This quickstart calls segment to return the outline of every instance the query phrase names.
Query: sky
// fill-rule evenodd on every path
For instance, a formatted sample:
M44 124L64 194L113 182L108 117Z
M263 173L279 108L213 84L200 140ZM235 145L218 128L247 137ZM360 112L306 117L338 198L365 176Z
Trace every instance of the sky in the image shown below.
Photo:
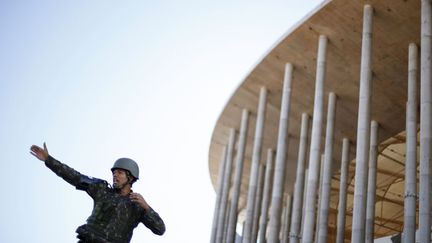
M214 126L228 100L249 72L291 27L317 6L322 0L217 1L193 0L128 1L98 0L51 1L3 0L0 4L0 108L1 113L0 142L1 151L0 168L2 172L0 183L4 186L1 201L0 242L10 243L27 242L39 243L76 242L75 229L84 223L91 212L93 204L91 198L84 192L77 190L50 171L44 164L29 153L31 144L41 145L46 141L50 155L82 173L112 182L110 168L118 157L129 157L137 161L140 167L140 179L133 187L134 191L140 193L165 222L167 230L163 236L154 235L142 225L136 228L131 242L209 242L215 199L215 192L210 180L208 162L209 145Z

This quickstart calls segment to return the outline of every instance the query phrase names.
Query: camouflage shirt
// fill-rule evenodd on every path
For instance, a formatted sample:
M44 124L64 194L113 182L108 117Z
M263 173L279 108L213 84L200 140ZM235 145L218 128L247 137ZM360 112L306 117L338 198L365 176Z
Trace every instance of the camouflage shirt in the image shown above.
M46 166L69 183L73 185L79 190L86 191L94 201L94 205L92 213L85 224L79 227L76 231L81 242L92 243L117 243L130 242L133 233L133 229L141 222L155 234L162 235L165 231L165 227L164 223L157 213L153 209L145 210L137 204L131 201L128 196L123 196L115 192L107 182L103 180L89 177L80 173L50 156L45 162Z

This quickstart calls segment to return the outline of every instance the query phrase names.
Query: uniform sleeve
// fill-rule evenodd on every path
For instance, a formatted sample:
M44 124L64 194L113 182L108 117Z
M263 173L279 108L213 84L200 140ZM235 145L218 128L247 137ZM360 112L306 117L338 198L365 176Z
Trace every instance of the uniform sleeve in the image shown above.
M163 221L160 217L157 212L156 212L151 208L148 210L143 214L142 223L148 228L155 234L159 235L163 235L165 231L165 225Z
M96 185L107 184L106 182L100 179L89 177L80 173L67 165L60 162L53 157L49 156L47 160L45 161L45 165L50 169L56 174L70 184L77 188L75 189L87 191L91 195L92 188Z

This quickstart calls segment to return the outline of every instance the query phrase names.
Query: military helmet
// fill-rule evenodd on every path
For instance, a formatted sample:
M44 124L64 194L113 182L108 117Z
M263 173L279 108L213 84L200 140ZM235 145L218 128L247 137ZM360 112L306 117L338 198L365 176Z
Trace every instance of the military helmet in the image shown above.
M134 160L127 158L121 158L117 160L116 160L111 170L112 171L115 169L123 169L129 171L137 180L139 177L139 168L137 164Z

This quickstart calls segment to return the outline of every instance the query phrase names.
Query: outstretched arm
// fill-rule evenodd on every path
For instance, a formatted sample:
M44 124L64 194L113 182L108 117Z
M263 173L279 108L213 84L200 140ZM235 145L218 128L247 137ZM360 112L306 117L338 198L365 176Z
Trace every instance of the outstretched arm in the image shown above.
M99 184L105 181L98 179L89 177L80 173L67 165L60 162L51 156L50 157L49 153L45 142L42 148L36 145L32 145L30 149L31 150L31 154L40 160L45 162L45 165L55 173L66 181L80 190L84 190L88 191L90 185L95 184Z

